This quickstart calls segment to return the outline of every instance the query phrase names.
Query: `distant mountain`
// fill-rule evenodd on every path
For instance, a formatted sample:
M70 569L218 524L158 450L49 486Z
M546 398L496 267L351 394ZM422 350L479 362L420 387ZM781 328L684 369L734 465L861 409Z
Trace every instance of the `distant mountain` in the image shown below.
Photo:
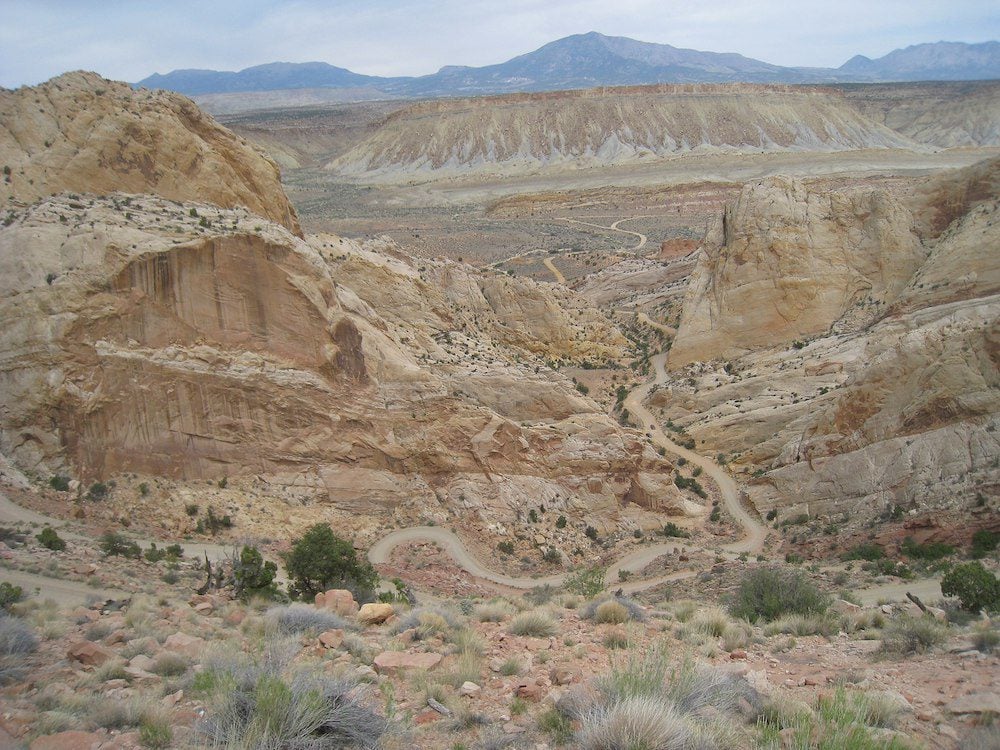
M192 69L175 70L164 75L154 74L137 83L141 87L167 89L188 95L310 88L349 88L376 85L390 79L367 76L321 62L297 63L276 62L252 67L236 72Z
M732 53L706 52L591 33L562 38L500 64L481 67L447 66L433 74L419 77L386 78L362 75L324 63L271 63L233 72L182 70L146 78L136 85L152 88L164 88L190 95L268 91L311 88L366 89L369 97L373 89L394 97L422 97L558 90L613 85L637 85L661 83L808 83L934 80L981 80L1000 77L1000 42L976 44L945 42L919 45L896 51L876 60L858 55L837 69L781 67Z
M941 42L916 45L894 51L880 58L874 60L858 54L839 68L840 72L869 80L892 81L949 80L979 80L1000 79L1000 42L993 41L977 44L968 44L953 42Z

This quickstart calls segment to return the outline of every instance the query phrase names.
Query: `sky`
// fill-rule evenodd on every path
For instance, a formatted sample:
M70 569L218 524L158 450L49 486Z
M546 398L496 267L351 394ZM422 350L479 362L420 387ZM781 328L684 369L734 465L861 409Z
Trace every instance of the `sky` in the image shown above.
M109 78L135 82L153 73L185 68L236 70L261 63L321 61L369 75L424 75L449 64L479 66L501 62L567 35L592 31L713 52L735 52L778 65L836 67L858 53L874 58L908 45L939 40L977 42L1000 39L1000 3L996 0L756 0L714 0L707 2L664 0L383 0L100 0L0 0L0 87L31 86L68 70L91 69Z

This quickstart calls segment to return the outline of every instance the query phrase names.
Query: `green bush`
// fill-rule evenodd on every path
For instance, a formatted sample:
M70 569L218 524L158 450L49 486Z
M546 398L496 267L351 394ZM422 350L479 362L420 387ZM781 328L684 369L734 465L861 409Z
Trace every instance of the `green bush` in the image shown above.
M128 540L121 535L114 532L107 532L99 538L99 546L105 557L116 556L120 556L137 559L141 557L141 550L138 544Z
M19 586L4 581L0 583L0 610L8 610L14 604L21 600L24 595L23 589Z
M52 488L58 491L65 492L69 490L69 478L61 475L57 475L50 478L49 483Z
M378 584L378 574L366 560L359 560L351 543L335 535L328 524L321 523L313 526L301 537L294 542L291 550L283 556L287 572L291 581L289 592L294 597L312 598L318 593L333 588L349 589L358 601L371 601Z
M559 515L555 524L557 529L561 529L565 528L567 524L567 518L563 515Z
M57 532L52 528L47 526L35 537L43 547L53 551L63 551L66 547L66 542L58 536Z
M763 620L769 622L788 614L810 615L825 612L830 600L799 570L777 567L763 567L746 573L730 602L729 609L732 615L750 621Z
M880 545L873 543L866 543L857 545L848 551L841 555L841 560L845 561L856 560L874 561L879 560L885 557L884 549Z
M956 596L960 601L963 609L973 612L984 610L991 613L1000 610L1000 581L995 574L985 569L979 561L955 565L943 578L941 584L942 593L946 596Z
M593 598L603 591L606 569L599 567L579 569L565 579L564 586L567 592L576 594L588 598Z
M100 501L106 498L110 490L109 485L99 482L94 482L89 489L88 494L89 499L93 501Z
M931 561L935 561L955 553L955 548L951 545L939 542L930 542L918 544L914 541L912 537L906 537L901 544L901 552L912 559L917 559Z
M502 553L508 555L512 555L515 550L514 543L508 540L504 540L497 544L497 549Z
M1000 534L986 529L980 529L973 534L970 552L971 556L975 558L982 558L997 549L998 544L1000 544Z
M585 535L593 541L598 541L598 532L596 528L589 525L585 529Z
M690 537L690 533L687 531L681 528L674 522L669 522L663 526L662 535L669 537L686 538Z
M882 632L882 651L886 653L901 655L926 652L944 643L947 637L947 628L928 615L921 617L907 617L891 622Z
M271 599L277 592L274 581L277 571L277 564L271 561L265 561L259 550L254 546L244 545L238 559L233 560L233 586L235 595L240 599L246 600L254 596L264 596Z

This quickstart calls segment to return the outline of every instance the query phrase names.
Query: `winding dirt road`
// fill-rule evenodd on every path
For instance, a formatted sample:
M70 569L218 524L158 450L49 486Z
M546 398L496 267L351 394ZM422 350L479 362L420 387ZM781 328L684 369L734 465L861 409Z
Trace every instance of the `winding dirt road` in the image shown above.
M542 262L546 267L554 276L557 283L566 284L566 280L561 271L557 268L549 257L545 257Z
M601 229L615 231L634 236L639 238L639 243L630 248L621 248L624 250L629 250L635 252L642 249L647 243L647 236L639 232L620 228L619 225L624 222L647 217L641 216L634 216L620 219L609 225L602 225L598 224L565 217L557 217L556 220L560 220L569 223Z

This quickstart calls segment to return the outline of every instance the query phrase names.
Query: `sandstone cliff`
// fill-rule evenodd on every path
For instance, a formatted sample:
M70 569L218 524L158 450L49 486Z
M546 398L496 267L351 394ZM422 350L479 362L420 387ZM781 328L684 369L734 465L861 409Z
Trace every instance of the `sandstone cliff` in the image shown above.
M163 91L134 90L126 84L106 80L92 73L67 73L38 86L0 91L0 162L6 174L0 183L0 198L9 206L12 200L25 204L62 191L104 194L116 191L138 194L147 193L178 201L202 201L229 208L242 206L301 235L295 211L282 190L277 165L261 151L219 125L184 96Z
M663 510L682 509L681 493L670 484L670 467L637 432L622 429L545 363L548 358L621 358L625 341L612 324L569 292L552 286L482 274L455 262L416 260L381 242L367 247L333 236L312 237L307 242L245 210L226 210L204 204L178 204L151 196L112 195L102 198L54 196L14 214L0 234L0 317L6 322L0 342L0 451L42 478L58 471L89 480L131 472L188 481L255 475L276 495L316 504L314 512L359 519L434 518L441 508L478 513L486 522L509 523L531 502L613 522L626 499Z
M951 508L1000 491L1000 432L1000 296L1000 213L995 186L1000 159L935 178L906 203L868 191L816 196L784 181L749 187L726 215L728 224L742 202L748 214L727 227L730 242L706 241L670 359L677 377L652 399L665 416L680 421L708 450L724 452L761 471L749 488L758 508L860 518L901 506L905 509ZM836 278L855 280L829 302L818 306L819 293L806 296L807 305L789 305L790 292L833 266L832 256L844 260ZM798 233L758 238L747 227L771 225L779 208L806 221ZM841 207L811 220L807 207L817 205ZM756 248L753 257L738 263L734 253L749 246ZM862 307L850 307L858 286L867 292ZM836 248L829 243L831 226L843 231ZM942 231L940 216L953 217ZM784 198L799 194L793 208ZM757 294L743 293L750 284Z
M913 216L899 201L881 189L854 189L822 194L809 191L799 180L776 177L747 185L705 238L685 298L683 317L670 357L670 367L676 369L693 361L738 356L754 349L838 330L857 330L876 319L907 283L926 253L913 230Z

